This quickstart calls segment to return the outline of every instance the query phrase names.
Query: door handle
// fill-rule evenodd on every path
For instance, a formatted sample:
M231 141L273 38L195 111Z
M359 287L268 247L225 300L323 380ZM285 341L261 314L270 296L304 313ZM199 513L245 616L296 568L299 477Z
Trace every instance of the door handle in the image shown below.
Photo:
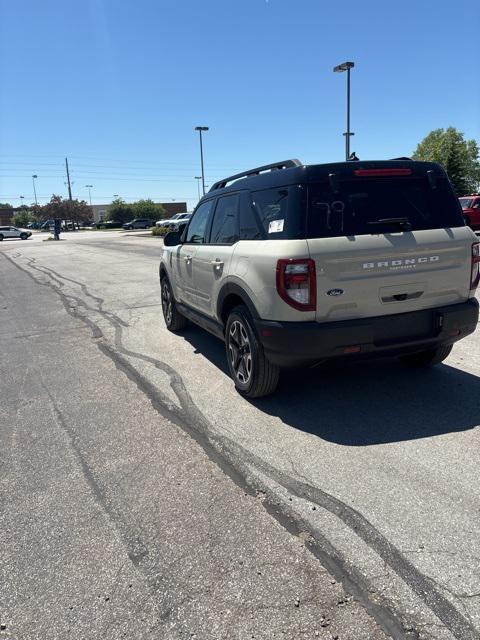
M224 265L224 262L217 259L218 260L213 260L209 263L213 266L217 266L219 267Z
M192 256L190 255L186 255L185 257L184 255L184 259L187 263L191 261L192 260Z

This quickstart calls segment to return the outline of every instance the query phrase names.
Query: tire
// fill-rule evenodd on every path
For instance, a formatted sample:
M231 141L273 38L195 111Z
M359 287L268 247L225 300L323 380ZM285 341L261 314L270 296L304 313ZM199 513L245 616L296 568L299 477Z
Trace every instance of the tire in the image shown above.
M230 374L240 395L250 398L256 398L272 394L278 386L280 369L268 360L254 330L251 316L246 306L242 305L233 309L228 318L225 333L226 355Z
M20 235L20 239L22 240L26 240L28 239L28 235L25 233L21 233Z
M161 291L162 311L167 329L173 332L179 332L187 326L188 321L178 310L171 288L168 278L164 275L161 279Z
M434 366L444 361L451 353L453 346L454 345L440 346L434 348L400 357L401 362L402 362L408 366L416 368L426 368Z

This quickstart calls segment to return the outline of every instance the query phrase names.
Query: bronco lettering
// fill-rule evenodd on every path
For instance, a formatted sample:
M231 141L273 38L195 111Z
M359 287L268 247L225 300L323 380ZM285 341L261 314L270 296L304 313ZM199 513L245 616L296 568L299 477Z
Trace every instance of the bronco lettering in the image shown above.
M423 256L418 258L400 259L391 260L387 261L371 262L363 263L363 269L386 268L392 268L407 267L416 266L416 264L422 264L439 261L440 257L438 256Z

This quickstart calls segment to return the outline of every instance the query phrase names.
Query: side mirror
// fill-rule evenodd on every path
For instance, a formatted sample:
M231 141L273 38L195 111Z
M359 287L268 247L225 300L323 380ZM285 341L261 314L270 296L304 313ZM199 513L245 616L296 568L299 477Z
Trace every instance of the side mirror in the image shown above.
M181 244L181 235L182 234L177 231L173 231L169 232L165 235L163 240L164 246L176 246L180 244Z

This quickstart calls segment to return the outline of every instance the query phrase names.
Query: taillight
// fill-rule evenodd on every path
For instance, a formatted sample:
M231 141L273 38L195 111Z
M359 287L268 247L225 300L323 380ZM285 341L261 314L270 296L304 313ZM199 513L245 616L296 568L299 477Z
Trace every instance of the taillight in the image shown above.
M477 242L472 245L471 271L470 290L474 290L478 287L480 279L480 243Z
M276 276L276 282L277 290L281 298L288 304L297 310L306 311L314 311L316 308L316 286L315 263L313 259L279 259L277 263Z
M412 174L412 170L408 168L388 168L384 169L360 169L354 171L354 175L361 177L369 177L408 176Z

